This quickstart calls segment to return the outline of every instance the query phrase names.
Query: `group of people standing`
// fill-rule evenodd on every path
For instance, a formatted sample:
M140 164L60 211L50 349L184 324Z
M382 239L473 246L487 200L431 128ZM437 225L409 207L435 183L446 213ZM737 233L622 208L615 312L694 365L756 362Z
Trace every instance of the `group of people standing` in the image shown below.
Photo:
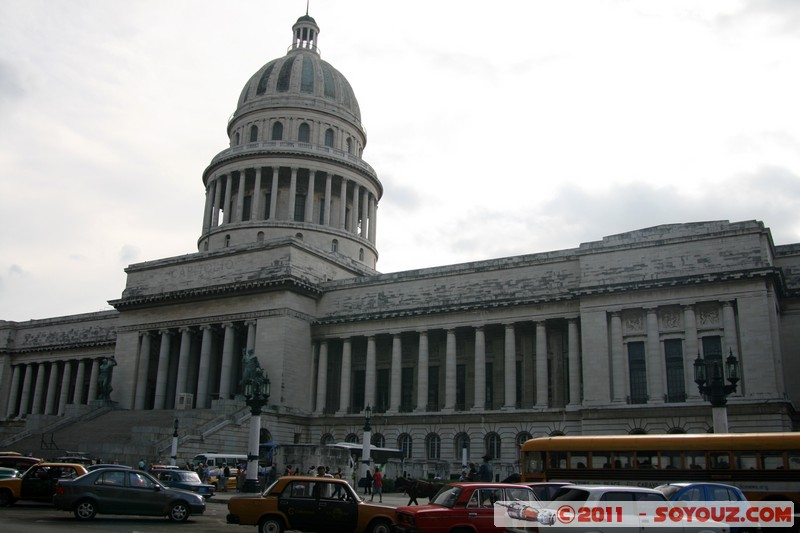
M360 485L363 485L364 491L364 495L370 495L370 501L374 501L374 497L377 495L382 504L383 480L383 475L379 466L375 466L374 470L367 469L365 478L362 478Z

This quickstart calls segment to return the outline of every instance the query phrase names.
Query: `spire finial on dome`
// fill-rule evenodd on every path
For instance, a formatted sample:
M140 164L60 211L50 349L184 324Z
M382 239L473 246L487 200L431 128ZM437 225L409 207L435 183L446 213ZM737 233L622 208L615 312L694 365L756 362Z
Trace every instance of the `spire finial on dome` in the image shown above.
M319 28L314 19L308 15L309 4L309 0L307 0L307 10L305 15L300 17L292 27L293 33L293 41L290 50L300 49L314 52L318 54L317 41L319 32Z

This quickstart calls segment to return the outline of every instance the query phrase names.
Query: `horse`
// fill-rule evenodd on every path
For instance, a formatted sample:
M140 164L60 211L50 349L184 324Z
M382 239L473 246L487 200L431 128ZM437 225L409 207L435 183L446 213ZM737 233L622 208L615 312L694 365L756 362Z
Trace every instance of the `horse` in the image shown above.
M404 477L398 477L395 481L395 486L409 495L409 501L407 505L415 504L418 505L417 497L427 497L430 502L435 495L444 484L412 479Z

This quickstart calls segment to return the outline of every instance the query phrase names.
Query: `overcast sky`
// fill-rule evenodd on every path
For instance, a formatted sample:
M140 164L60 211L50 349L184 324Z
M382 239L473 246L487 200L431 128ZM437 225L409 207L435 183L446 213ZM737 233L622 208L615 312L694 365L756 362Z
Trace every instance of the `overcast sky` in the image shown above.
M312 0L309 13L319 24L321 56L348 78L360 103L368 140L364 155L385 186L378 213L379 271L389 272L569 248L613 234L664 224L710 220L761 220L771 229L775 244L800 243L800 0L470 1L459 0ZM196 252L204 205L202 174L214 155L229 146L225 127L245 83L264 63L284 55L291 42L291 25L306 11L306 0L46 0L1 0L0 15L0 320L20 321L110 309L106 301L121 297L129 264Z

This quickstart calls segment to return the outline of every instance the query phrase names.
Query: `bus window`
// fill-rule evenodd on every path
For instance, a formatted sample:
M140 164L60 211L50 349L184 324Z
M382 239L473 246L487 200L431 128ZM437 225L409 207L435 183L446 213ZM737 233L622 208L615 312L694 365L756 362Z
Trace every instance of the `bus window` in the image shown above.
M762 464L762 468L766 470L779 469L784 469L783 454L780 452L762 452L761 455Z
M729 452L710 452L709 454L710 464L712 469L730 469L730 456Z
M638 468L653 469L651 468L658 469L659 467L659 460L657 452L641 451L636 454Z
M744 451L734 451L734 464L736 469L745 470L753 470L757 468L757 459L756 452Z
M661 452L660 457L661 467L665 469L682 469L681 458L681 452Z
M592 452L591 457L591 468L596 469L611 468L611 457L610 453L604 452Z
M588 453L584 452L572 452L570 455L570 468L586 469L588 462Z
M789 459L788 464L790 470L796 470L800 469L800 451L790 451L788 453Z
M686 452L685 457L685 467L691 469L706 469L706 460L705 453L697 451L691 452Z
M562 469L567 467L567 453L563 452L549 452L549 456L550 460L549 468L558 469Z
M544 471L544 463L542 459L543 452L530 452L525 455L525 471L529 473L540 473Z
M614 459L613 466L617 469L627 469L632 468L633 462L633 452L615 452L613 455Z

